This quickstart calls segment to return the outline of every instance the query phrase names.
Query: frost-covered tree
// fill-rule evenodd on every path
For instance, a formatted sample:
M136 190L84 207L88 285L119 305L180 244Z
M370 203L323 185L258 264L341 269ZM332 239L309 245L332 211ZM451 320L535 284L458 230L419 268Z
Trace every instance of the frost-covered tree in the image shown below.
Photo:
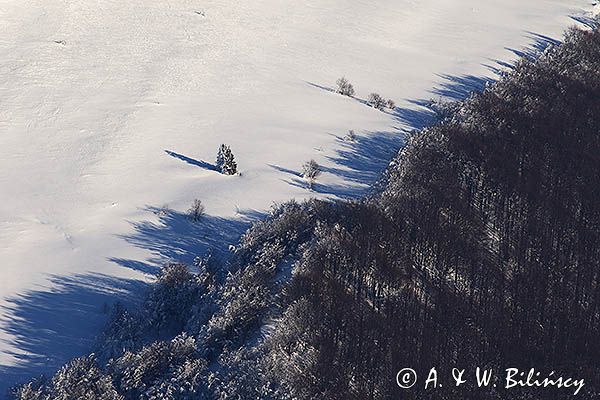
M367 101L369 105L377 109L382 110L386 107L386 100L380 95L376 93L371 93L368 97Z
M104 362L112 358L120 356L125 351L138 347L141 342L140 333L140 329L143 325L142 321L134 315L129 312L121 303L116 303L112 308L108 326L98 339L97 348L96 353L100 362Z
M53 378L51 384L52 389L49 398L56 400L90 399L97 400L122 400L123 398L116 390L110 376L106 375L101 371L96 363L94 355L93 354L87 357L76 358L68 364L60 369Z
M319 164L314 160L310 160L304 164L302 168L303 170L302 174L304 179L309 183L309 187L312 188L316 180L321 173L321 168Z
M92 354L88 356L74 359L63 367L54 375L50 381L43 380L38 380L21 386L12 391L12 399L23 400L124 400L124 397L118 393L113 383L112 377L104 373L99 367L96 361L95 355Z
M126 395L127 399L181 399L202 398L192 396L201 391L202 377L207 365L206 361L198 356L195 339L183 333L168 341L155 342L136 352L127 352L117 359L111 360L108 367L109 372L114 376L120 390Z
M221 143L217 156L216 161L216 165L220 172L226 175L235 175L237 172L237 164L234 156L229 146Z
M460 102L449 101L440 97L436 99L433 98L428 102L427 107L435 113L438 120L441 121L447 120L451 118L456 114L460 106Z
M353 85L344 77L340 77L336 82L336 93L347 96L352 96L356 93L355 92Z
M189 359L180 364L176 362L164 379L157 379L155 384L150 387L146 393L148 399L165 400L188 400L195 399L202 400L211 398L203 395L205 391L204 382L206 379L204 375L206 367L206 361L201 359Z
M188 211L188 215L191 220L195 222L196 222L202 219L202 218L205 214L205 210L204 206L201 201L202 200L196 199L195 199L192 204L192 205Z
M388 99L386 102L386 105L388 109L393 110L396 108L396 104L395 103L392 99Z
M304 326L314 326L316 322L312 320L314 313L310 310L311 304L303 297L291 303L281 317L276 329L265 341L265 355L262 359L263 367L267 371L267 379L277 382L276 392L278 392L276 398L292 399L296 398L301 399L314 398L314 383L318 380L314 375L317 370L317 361L319 357L319 350L314 346L315 338L319 333L314 330L307 331Z
M46 391L44 389L44 380L37 380L32 382L31 382L13 389L11 393L12 399L17 400L47 400L48 398Z
M176 332L184 327L191 315L194 304L201 296L203 288L196 275L192 274L185 265L176 263L165 266L161 271L157 280L157 284L149 294L148 298L145 305L146 313L145 318L148 325L160 332Z

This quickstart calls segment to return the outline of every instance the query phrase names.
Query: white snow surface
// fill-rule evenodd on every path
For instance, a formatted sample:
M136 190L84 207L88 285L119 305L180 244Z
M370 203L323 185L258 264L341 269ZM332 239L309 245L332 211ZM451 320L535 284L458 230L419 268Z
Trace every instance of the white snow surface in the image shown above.
M106 321L106 305L139 292L155 267L169 259L189 261L212 247L223 250L236 241L246 225L276 202L312 197L343 198L361 196L402 144L404 131L423 126L431 115L417 102L442 95L458 98L477 88L523 48L561 38L563 30L595 7L589 0L350 0L241 0L0 0L0 389L42 372L50 372L68 359L91 350L94 336ZM219 144L229 143L239 164L241 176L224 176L211 169ZM325 169L313 192L307 190L299 175L302 163L314 158ZM396 100L397 111L383 113L363 103L371 91ZM196 197L206 206L206 219L194 225L182 215ZM357 90L355 100L330 92L340 76L346 76ZM349 129L355 129L359 139L353 144L342 140ZM170 211L159 214L157 209L168 203Z

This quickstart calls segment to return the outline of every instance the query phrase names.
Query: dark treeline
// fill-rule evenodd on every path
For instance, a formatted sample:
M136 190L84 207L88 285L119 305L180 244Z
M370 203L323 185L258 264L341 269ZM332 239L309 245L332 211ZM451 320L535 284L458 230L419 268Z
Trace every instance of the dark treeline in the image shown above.
M491 368L498 374L506 368L538 368L544 378L552 370L559 376L585 378L586 384L578 397L595 398L600 391L600 141L600 32L570 30L563 43L548 50L536 60L522 60L502 80L457 106L439 124L411 136L406 147L390 165L382 192L362 201L289 203L274 210L269 218L254 225L242 239L233 259L225 265L211 257L197 262L200 273L192 274L182 265L166 266L141 312L132 314L118 307L95 355L75 360L49 379L40 379L18 389L14 398L23 399L544 399L570 398L574 390L550 388L504 389L499 381L498 387L476 388L472 380L457 389L450 378L451 368ZM415 368L421 378L416 386L405 391L396 385L396 373L404 367ZM424 390L424 378L432 366L438 369L443 388Z

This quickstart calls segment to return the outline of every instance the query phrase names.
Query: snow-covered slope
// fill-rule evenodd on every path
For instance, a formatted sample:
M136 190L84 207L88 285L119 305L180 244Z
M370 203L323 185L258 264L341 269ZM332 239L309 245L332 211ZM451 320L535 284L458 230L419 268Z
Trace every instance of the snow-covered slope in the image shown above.
M526 46L542 46L594 6L588 0L401 0L238 1L220 0L3 0L0 9L0 288L1 305L0 338L1 389L13 381L57 366L70 357L89 350L93 337L106 318L104 304L125 298L162 259L191 259L212 246L222 250L235 241L248 222L276 202L313 196L358 197L372 183L393 153L402 145L402 131L421 126L430 115L416 101L441 95L460 97L483 84L494 72ZM220 143L232 145L242 176L222 176L211 168ZM325 168L314 193L307 190L298 175L303 162L313 158ZM366 106L363 101L372 90L397 101L396 113L383 113ZM208 217L194 225L182 215L195 198L203 200ZM337 95L329 90L342 74L357 88L357 100ZM358 133L356 144L341 140L350 128ZM166 203L171 211L157 211Z

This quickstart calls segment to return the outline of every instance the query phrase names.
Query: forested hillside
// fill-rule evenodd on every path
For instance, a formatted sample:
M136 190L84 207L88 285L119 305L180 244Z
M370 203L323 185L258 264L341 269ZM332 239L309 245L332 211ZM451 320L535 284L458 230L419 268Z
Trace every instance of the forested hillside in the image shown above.
M232 260L224 262L209 256L192 266L172 265L165 267L140 313L115 308L112 324L100 340L96 354L73 361L52 378L33 382L14 392L17 399L453 399L554 399L573 394L563 389L519 389L459 387L449 384L426 392L421 384L403 391L396 383L396 373L407 366L416 369L420 376L437 366L446 382L452 368L533 368L586 379L580 398L592 398L600 392L600 244L600 31L569 30L562 44L545 51L538 59L522 59L512 71L486 90L449 109L437 125L415 133L387 170L382 191L360 202L291 202L274 209L268 219L257 223L244 235Z

